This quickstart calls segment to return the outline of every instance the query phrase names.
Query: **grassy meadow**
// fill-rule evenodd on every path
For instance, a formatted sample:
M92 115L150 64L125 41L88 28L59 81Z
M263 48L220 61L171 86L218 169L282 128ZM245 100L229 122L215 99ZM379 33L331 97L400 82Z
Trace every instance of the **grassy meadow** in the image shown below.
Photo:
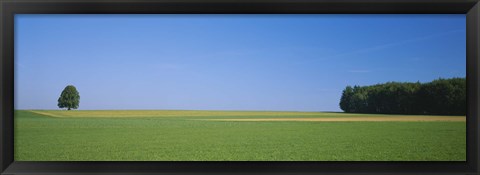
M87 111L81 110L73 111L49 110L16 110L15 115L15 161L183 161L350 161L432 161L466 161L466 125L464 116L421 116L311 112L230 111L190 111L144 110Z

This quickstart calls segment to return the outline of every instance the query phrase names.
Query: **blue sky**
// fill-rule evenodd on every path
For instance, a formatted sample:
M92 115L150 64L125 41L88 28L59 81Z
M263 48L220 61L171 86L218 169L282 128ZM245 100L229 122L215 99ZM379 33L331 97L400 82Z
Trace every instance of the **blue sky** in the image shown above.
M68 85L76 86L81 95L80 110L101 109L177 109L200 110L280 110L303 111L340 111L338 103L343 89L348 85L368 85L392 81L426 82L437 78L466 77L466 24L464 15L27 15L15 15L15 109L58 109L57 100L64 87Z

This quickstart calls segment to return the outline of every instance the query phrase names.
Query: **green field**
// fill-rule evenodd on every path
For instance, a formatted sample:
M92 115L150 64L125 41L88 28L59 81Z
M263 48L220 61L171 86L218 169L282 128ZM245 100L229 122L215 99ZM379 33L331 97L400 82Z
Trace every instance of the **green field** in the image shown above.
M421 116L387 115L306 112L216 111L102 111L30 111L20 110L15 112L15 161L125 161L129 160L146 161L172 160L177 161L231 160L235 161L251 160L270 161L274 160L285 161L360 161L364 160L375 161L441 160L466 161L466 125L464 116Z

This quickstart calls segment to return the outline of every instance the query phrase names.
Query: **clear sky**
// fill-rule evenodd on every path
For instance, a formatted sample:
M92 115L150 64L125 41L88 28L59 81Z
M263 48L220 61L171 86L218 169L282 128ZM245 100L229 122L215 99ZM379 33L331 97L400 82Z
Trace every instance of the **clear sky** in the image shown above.
M339 102L342 90L348 85L368 85L393 81L426 82L437 78L466 77L466 31L465 15L27 15L15 15L15 109L58 109L57 100L66 85L75 85L80 93L80 110L101 109L177 109L200 110L281 110L304 111L340 111Z

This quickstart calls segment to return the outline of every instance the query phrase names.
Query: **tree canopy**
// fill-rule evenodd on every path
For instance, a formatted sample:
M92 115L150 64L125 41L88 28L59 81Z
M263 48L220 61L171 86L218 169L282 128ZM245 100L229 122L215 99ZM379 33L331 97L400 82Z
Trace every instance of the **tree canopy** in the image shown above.
M77 109L79 107L79 103L80 99L79 93L76 88L72 85L69 85L65 87L65 88L62 92L58 100L58 107L61 108L66 108L69 110L73 109Z
M340 107L344 112L355 113L372 113L395 114L421 114L444 115L466 115L466 78L456 78L444 79L440 78L428 83L394 82L390 82L368 86L347 86L343 91L340 101Z

